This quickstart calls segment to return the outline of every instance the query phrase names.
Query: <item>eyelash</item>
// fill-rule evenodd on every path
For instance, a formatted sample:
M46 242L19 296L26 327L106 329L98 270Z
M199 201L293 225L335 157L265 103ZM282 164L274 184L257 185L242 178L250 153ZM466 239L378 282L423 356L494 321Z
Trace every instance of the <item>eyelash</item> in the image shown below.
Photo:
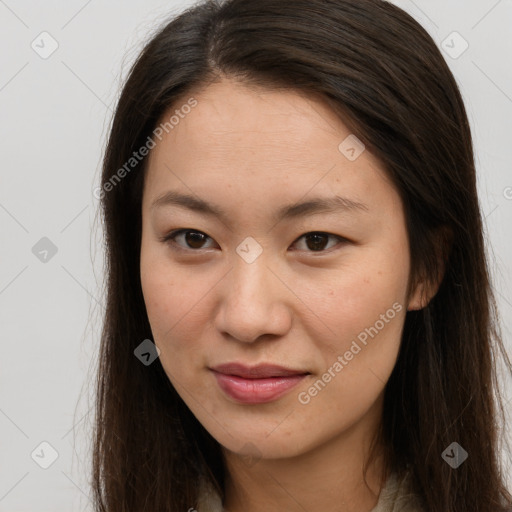
M175 238L181 234L188 233L198 233L204 235L208 238L212 239L202 231L191 229L183 228L181 229L177 229L172 231L160 238L160 241L170 246L172 250L188 252L200 252L203 248L196 249L183 247L176 243ZM325 232L319 231L312 231L304 234L295 240L294 244L307 235L317 234L326 235L329 237L338 239L339 243L336 245L340 245L345 242L349 242L348 240L340 236ZM333 247L316 251L305 251L314 254L329 253Z

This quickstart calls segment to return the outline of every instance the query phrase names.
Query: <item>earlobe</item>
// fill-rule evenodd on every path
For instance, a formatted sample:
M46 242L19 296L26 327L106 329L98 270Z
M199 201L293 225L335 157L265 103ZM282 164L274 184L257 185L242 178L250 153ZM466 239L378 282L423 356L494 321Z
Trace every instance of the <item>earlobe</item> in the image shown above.
M407 311L420 310L426 307L438 291L445 274L447 262L450 254L453 237L451 229L447 226L442 226L436 229L435 235L435 249L438 261L438 267L439 271L437 279L433 279L424 278L419 281L408 303Z
M420 310L427 306L431 299L435 294L435 292L431 294L426 295L426 287L424 282L420 282L417 286L413 294L408 303L407 311L411 311Z
M442 280L442 274L441 277L437 282L432 284L431 286L427 286L425 282L420 282L417 286L414 293L409 301L407 311L420 310L425 308L436 294L438 290Z

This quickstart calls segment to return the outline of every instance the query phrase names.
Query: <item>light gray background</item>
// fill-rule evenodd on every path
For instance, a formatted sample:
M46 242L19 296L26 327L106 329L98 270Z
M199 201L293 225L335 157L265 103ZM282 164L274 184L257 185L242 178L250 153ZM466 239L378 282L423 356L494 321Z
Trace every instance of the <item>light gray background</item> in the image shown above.
M68 1L0 0L0 224L2 241L0 247L0 324L2 349L0 363L0 512L90 511L88 436L92 416L86 416L93 402L87 378L92 380L103 309L101 228L95 220L98 204L92 193L98 183L101 158L110 119L122 80L143 42L162 20L193 2L76 0ZM416 18L439 45L453 54L443 53L461 88L473 130L480 191L495 278L495 288L504 322L504 337L509 350L512 346L512 247L510 239L512 220L512 0L402 0L394 2ZM57 253L43 262L31 251L35 244L45 236L57 247ZM30 46L34 40L39 52L50 49L50 40L39 35L46 30L58 44L58 49L45 60ZM50 462L51 451L40 442L49 442L59 456L48 469L42 469L30 455L41 463ZM452 32L457 31L470 47L455 59L464 42ZM507 383L506 398L512 401L512 387Z

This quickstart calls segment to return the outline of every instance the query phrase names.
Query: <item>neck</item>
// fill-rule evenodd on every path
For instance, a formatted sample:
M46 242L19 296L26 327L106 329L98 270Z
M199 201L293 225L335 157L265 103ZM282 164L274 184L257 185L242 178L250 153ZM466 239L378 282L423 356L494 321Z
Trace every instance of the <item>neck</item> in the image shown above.
M345 512L370 512L377 503L381 487L388 475L384 475L384 468L380 450L366 471L366 485L363 475L363 466L368 454L368 448L380 418L375 415L373 422L366 418L346 431L309 451L287 458L261 459L249 465L239 454L223 449L226 467L225 499L223 504L225 512L259 512L263 510L270 512L304 512L304 510L327 510Z

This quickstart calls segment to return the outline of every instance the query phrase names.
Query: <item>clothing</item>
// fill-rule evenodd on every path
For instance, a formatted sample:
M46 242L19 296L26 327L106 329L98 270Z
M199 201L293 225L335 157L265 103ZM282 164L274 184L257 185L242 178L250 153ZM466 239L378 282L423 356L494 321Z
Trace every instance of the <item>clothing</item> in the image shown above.
M408 473L399 480L394 472L386 482L379 495L378 503L370 512L426 512L417 496L411 492L409 485L410 477ZM199 501L196 507L197 512L224 512L221 499L217 492L209 485L203 483L202 490Z

